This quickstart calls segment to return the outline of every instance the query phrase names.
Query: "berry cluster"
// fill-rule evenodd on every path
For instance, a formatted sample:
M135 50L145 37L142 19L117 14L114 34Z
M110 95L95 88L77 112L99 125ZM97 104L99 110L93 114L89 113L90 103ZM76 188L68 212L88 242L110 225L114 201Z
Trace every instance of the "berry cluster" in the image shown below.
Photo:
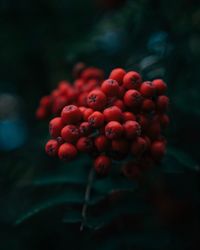
M127 72L123 69L119 68L114 69L110 74L108 79L104 80L103 72L99 69L90 67L81 70L72 86L67 82L61 82L56 90L54 90L50 96L42 98L37 114L37 118L42 118L51 113L57 115L49 122L49 131L52 139L48 141L45 148L48 155L53 156L57 156L62 160L70 160L77 156L79 152L90 154L94 159L94 167L97 173L101 175L105 175L109 173L113 160L122 161L122 170L123 174L129 178L135 178L144 170L153 166L161 160L165 152L166 146L166 141L162 133L169 123L169 119L166 113L170 99L165 95L167 87L163 80L159 79L151 81L143 81L141 75L134 71ZM41 115L44 111L45 115ZM126 164L123 164L126 160Z

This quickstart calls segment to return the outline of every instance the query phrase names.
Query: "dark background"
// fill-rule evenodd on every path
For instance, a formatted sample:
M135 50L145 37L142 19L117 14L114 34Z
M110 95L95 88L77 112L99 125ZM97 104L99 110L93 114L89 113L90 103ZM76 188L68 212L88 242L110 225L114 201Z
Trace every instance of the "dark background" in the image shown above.
M91 231L80 233L77 224L62 224L60 216L65 209L61 206L44 212L18 227L13 225L18 216L39 199L43 200L46 195L45 191L21 188L25 182L46 174L55 175L59 164L56 160L51 160L45 155L43 147L48 135L47 122L38 122L35 118L35 112L40 98L56 87L57 82L63 79L73 79L71 74L73 67L77 62L81 62L104 69L107 75L113 67L122 67L128 70L138 70L146 80L161 77L167 82L171 104L170 110L171 124L167 134L169 147L173 147L173 152L176 162L170 159L166 161L172 173L164 174L160 180L165 183L167 191L164 208L167 215L162 215L167 222L160 223L170 236L170 245L166 246L162 240L163 245L155 247L156 237L154 242L138 248L133 248L122 244L124 249L199 249L199 196L198 183L200 154L199 156L200 126L200 79L199 75L200 55L200 10L198 1L193 0L161 1L141 0L106 0L83 1L79 0L63 0L59 1L51 0L30 1L24 0L0 0L0 159L0 249L21 249L69 249L96 248L97 242L114 235L112 230L103 231L102 235L95 237ZM49 196L54 188L50 187L48 191ZM107 249L121 249L118 244L118 248L112 247ZM156 221L152 220L150 224L154 225ZM39 195L44 192L42 199ZM128 236L129 231L126 227Z

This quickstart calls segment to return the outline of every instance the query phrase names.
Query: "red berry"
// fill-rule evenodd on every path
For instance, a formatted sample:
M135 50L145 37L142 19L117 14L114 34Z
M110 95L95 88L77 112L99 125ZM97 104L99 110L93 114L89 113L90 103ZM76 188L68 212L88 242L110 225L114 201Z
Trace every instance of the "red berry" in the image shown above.
M142 97L140 93L136 90L132 90L134 89L130 90L129 90L125 93L124 98L124 103L127 107L131 107L135 108L139 106L140 106L140 105L142 101Z
M126 91L126 90L123 86L119 86L119 92L118 97L121 99L123 99L124 95Z
M122 168L122 173L125 174L123 175L129 179L136 179L140 177L141 173L139 166L137 165L133 162L129 162L125 164Z
M87 84L84 85L83 90L85 92L89 92L96 88L98 85L98 80L96 79L92 79L88 81Z
M117 139L119 140L112 140L112 151L116 153L120 156L121 155L126 155L128 153L129 149L129 142L128 144L127 140L121 139Z
M78 79L74 81L74 84L75 88L79 90L80 91L82 91L83 87L85 83L86 82L82 79Z
M54 138L58 138L56 137L60 136L61 129L63 128L63 123L61 118L59 117L55 117L57 118L53 118L49 123L49 131L50 135Z
M79 151L82 152L91 152L93 149L93 142L91 138L89 137L81 137L77 142L76 146Z
M79 106L79 108L83 115L84 112L87 108L84 106Z
M86 92L81 93L78 97L78 100L77 101L78 105L83 106L87 106L87 99L88 93Z
M156 93L159 95L163 95L167 90L167 86L165 82L161 79L156 79L152 81L152 83L156 90Z
M46 153L50 156L56 156L57 154L57 153L59 146L59 142L58 144L57 140L52 139L50 140L46 143L45 149Z
M104 81L101 86L101 90L105 93L103 94L106 94L106 96L117 96L119 93L119 86L118 82L112 79L108 79Z
M65 143L63 144L59 147L58 154L58 155L61 160L70 160L74 158L75 158L75 157L77 154L77 150L75 146L69 143Z
M136 156L139 156L144 153L147 148L147 143L145 139L141 137L139 137L134 141L133 142L131 146L131 153Z
M58 88L60 95L63 96L67 97L68 95L68 91L72 88L71 85L66 81L64 80L60 82Z
M125 122L130 120L135 121L136 119L136 117L133 113L129 112L123 112L122 116L123 114L123 121Z
M87 103L89 107L95 110L100 110L104 109L105 106L107 101L105 94L100 90L97 89L92 91L88 94L87 99Z
M142 83L140 87L140 93L145 97L150 98L148 97L153 97L155 93L155 88L153 84L151 83L153 82L147 81L146 81Z
M66 142L73 143L77 141L79 137L79 131L77 127L73 125L68 125L64 127L61 131L61 136Z
M97 149L99 152L103 152L106 151L109 145L109 141L105 135L101 135L97 137L96 137L95 141L95 145Z
M106 175L110 172L111 168L111 159L109 157L105 156L101 155L103 156L99 156L95 159L94 163L94 167L96 171L99 175L105 176Z
M141 132L141 128L138 122L134 121L126 121L123 125L125 133L127 139L132 139L138 137L136 136L140 136Z
M82 114L80 110L77 106L73 105L69 105L65 107L64 107L61 113L61 117L64 124L76 124L81 121L82 117Z
M150 99L144 99L142 103L142 107L141 105L142 111L146 112L150 112L154 110L155 109L155 105L153 101Z
M125 110L125 106L122 100L118 99L114 101L113 106L115 106L122 110L122 111Z
M129 72L124 76L123 81L123 86L127 89L138 89L142 81L142 79L139 73L138 73L134 71L131 71Z
M153 157L155 160L159 160L164 156L166 149L165 143L164 143L160 141L156 141L152 143L151 148L151 153Z
M91 127L97 128L101 127L104 123L104 116L101 112L97 111L96 111L88 117L88 121Z
M124 69L120 68L116 68L112 70L110 74L109 78L117 81L120 86L123 82L123 78L126 73L126 71Z
M40 106L46 109L50 109L52 102L51 96L45 96L41 98L40 102Z
M122 112L119 108L115 106L110 106L112 107L107 108L103 111L104 117L107 122L112 121L121 121L122 119Z
M82 122L79 127L80 135L85 136L89 135L91 133L92 129L89 123L87 122Z
M116 139L120 138L123 134L124 128L123 130L123 126L118 122L116 121L112 121L108 123L105 127L105 134L107 138L112 139Z
M158 111L163 112L167 110L169 105L169 98L167 96L161 95L160 97L159 95L156 103L156 106Z
M52 113L55 114L59 114L59 116L62 110L68 103L68 101L66 97L60 96L55 98L54 97L54 101L52 107Z
M103 71L97 68L93 67L89 67L84 70L83 71L81 75L81 78L86 81L90 80L91 79L103 80L104 76L104 75Z
M48 114L47 110L43 107L39 107L36 111L36 115L35 113L37 119L42 120L46 118L47 118Z
M88 121L88 117L95 112L94 111L94 110L90 108L86 108L84 112L83 113L83 117L84 121Z
M169 116L165 114L161 114L160 116L159 114L159 120L162 127L165 128L169 125L170 121Z

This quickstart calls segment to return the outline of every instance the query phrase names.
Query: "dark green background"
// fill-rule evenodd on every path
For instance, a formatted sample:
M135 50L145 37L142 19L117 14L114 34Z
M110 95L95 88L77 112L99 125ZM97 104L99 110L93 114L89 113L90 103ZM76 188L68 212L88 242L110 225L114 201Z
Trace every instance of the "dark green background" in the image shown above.
M25 125L27 132L27 136L23 145L14 150L0 150L0 249L4 250L67 249L95 249L102 242L102 249L150 249L199 249L199 192L198 185L200 156L199 151L200 131L200 79L199 75L200 63L200 10L198 2L194 0L160 1L143 0L121 1L122 5L107 4L114 1L106 1L104 5L97 1L64 0L58 1L48 0L0 0L0 94L7 93L17 96L20 100L19 116ZM17 227L13 225L16 219L29 208L51 196L63 191L66 187L60 184L35 191L34 187L21 188L26 181L30 182L36 177L62 175L66 174L58 161L49 159L44 153L43 146L47 138L47 122L39 122L35 120L35 111L41 96L49 93L56 85L59 80L72 78L71 74L74 64L80 61L103 68L107 75L112 68L121 67L140 71L145 79L162 76L167 83L171 102L170 109L171 124L167 134L169 148L173 147L174 158L168 158L163 162L170 171L153 178L153 186L152 190L147 189L147 197L154 196L158 197L163 185L164 193L172 203L172 216L168 211L170 219L163 222L159 218L157 210L153 211L153 216L147 219L147 224L153 226L158 234L151 238L150 234L142 236L141 241L147 243L130 246L125 241L142 231L124 225L137 225L136 217L123 220L117 232L111 227L104 230L97 235L89 229L80 234L79 223L62 224L62 216L66 211L66 206L56 206L43 212ZM168 244L158 235L162 230L166 231L170 240ZM141 69L141 63L146 59L151 58L149 66ZM123 238L118 245L111 248L112 244L119 235ZM68 168L82 167L81 162L74 162ZM85 173L77 171L75 177L79 178L88 172L87 165ZM104 203L99 209L103 209L103 214L108 213ZM104 239L108 244L104 245Z

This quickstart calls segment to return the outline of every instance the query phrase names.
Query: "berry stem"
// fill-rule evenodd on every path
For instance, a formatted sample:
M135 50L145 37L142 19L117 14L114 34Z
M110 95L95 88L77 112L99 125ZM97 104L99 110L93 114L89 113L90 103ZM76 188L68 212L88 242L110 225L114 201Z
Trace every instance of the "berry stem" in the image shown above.
M87 214L88 203L90 199L91 192L92 186L94 180L95 172L93 168L91 168L90 172L89 172L87 184L86 188L85 195L84 203L82 209L82 222L80 227L80 231L83 231L84 227L84 226L86 223L87 217L86 212Z

